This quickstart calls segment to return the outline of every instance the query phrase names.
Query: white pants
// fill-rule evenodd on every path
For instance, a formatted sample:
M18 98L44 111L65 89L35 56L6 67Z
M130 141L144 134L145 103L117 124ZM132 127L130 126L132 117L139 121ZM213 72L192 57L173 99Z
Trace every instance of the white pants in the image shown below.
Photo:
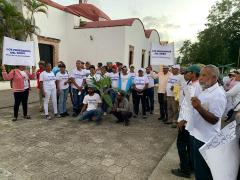
M54 89L44 89L45 93L44 104L44 109L45 115L49 115L48 108L48 106L50 98L50 96L52 101L54 112L54 114L57 114L58 110L57 112L57 95L56 88L52 88Z

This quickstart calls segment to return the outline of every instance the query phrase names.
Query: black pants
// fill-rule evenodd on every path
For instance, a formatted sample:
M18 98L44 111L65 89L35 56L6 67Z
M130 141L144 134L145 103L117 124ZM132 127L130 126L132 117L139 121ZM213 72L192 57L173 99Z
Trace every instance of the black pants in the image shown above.
M139 105L141 100L142 108L142 115L145 116L146 114L146 90L144 90L142 94L143 95L139 95L137 92L136 96L136 99L134 107L135 114L138 115L139 111Z
M158 93L158 99L160 107L160 117L163 118L168 119L167 106L167 99L166 94L162 93Z
M14 118L17 118L18 116L19 107L22 102L23 112L23 116L27 116L28 104L29 89L24 90L26 91L20 92L14 92L14 97L15 101L14 104Z
M181 132L179 129L178 133L177 142L177 147L180 160L180 169L185 173L190 174L192 169L193 169L193 164L191 160L191 154L190 135L188 131L184 127Z
M154 110L154 87L150 88L149 87L146 91L146 111L148 111L153 112Z
M202 156L199 151L199 148L204 145L204 143L200 141L195 138L194 137L193 144L193 150L194 162L195 178L197 180L213 180L211 172L207 164Z
M133 88L132 91L132 97L133 109L135 115L136 113L135 112L136 98L137 93Z
M130 118L132 117L132 113L130 112L125 112L121 111L119 112L114 112L112 113L118 120L123 122L128 123Z

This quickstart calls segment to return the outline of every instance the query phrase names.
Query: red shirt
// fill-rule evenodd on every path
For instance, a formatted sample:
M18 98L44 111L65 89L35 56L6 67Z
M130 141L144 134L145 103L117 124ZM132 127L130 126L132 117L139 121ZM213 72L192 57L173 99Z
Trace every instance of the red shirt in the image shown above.
M39 78L40 80L40 74L45 70L43 69L38 69L36 73L37 81L37 88L40 89L40 83Z

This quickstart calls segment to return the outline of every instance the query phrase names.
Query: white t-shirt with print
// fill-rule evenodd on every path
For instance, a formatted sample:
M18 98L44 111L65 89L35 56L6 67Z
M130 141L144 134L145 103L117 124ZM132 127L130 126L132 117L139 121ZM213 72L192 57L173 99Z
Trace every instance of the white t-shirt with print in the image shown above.
M136 88L141 90L144 89L145 85L149 83L149 81L147 77L145 76L141 76L143 77L136 76L134 80L134 85L135 83Z
M128 81L128 80L132 77L128 74L125 75L121 74L121 90L125 91L126 89L126 88Z
M52 71L49 73L45 71L43 71L40 75L40 81L44 82L43 83L43 88L46 89L52 89L56 88L56 83L55 85L56 79L56 78L53 72Z
M86 79L86 71L84 70L80 70L74 69L76 70L73 70L70 76L71 77L75 79L75 81L78 85L79 86L81 87L83 84L82 84L84 79ZM77 88L72 82L72 88L77 89Z
M118 88L119 75L118 71L117 73L109 73L109 77L111 78L112 84L112 88Z
M29 87L29 78L26 72L24 71L20 71L22 70L19 71L22 76L23 76L24 80L24 89L28 89Z
M69 75L65 70L65 73L63 74L60 72L59 71L56 75L56 78L59 82L59 89L63 90L61 89L67 89L69 86L68 82L66 85L63 84L67 81L68 81L69 77Z
M129 75L132 79L133 82L136 76L137 76L135 72L130 72L128 73Z
M88 86L93 84L93 78L97 81L99 81L101 79L101 75L100 74L96 74L92 76L91 74L86 78L86 82Z
M98 108L98 104L103 102L101 100L101 99L99 95L100 94L95 93L94 94L93 96L87 95L84 97L83 104L87 105L87 111L89 111L94 110Z
M148 88L150 88L154 87L154 75L151 73L147 74L146 75L149 81Z
M178 74L180 75L173 75L169 76L167 86L166 88L167 96L174 96L173 91L172 92L171 87L175 85L176 84L178 84L180 87L182 80L182 75Z

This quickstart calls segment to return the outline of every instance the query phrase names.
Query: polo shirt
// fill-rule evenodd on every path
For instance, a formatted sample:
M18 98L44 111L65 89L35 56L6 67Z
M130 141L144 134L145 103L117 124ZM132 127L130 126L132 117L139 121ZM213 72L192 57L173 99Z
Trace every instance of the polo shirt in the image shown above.
M227 102L225 93L223 89L216 82L216 84L207 89L206 89L199 94L198 98L201 102L202 107L204 108L215 115L215 116L219 118L219 121L214 125L208 122L200 115L198 111L194 109L193 114L193 129L191 135L193 136L200 141L204 142L205 143L207 142L218 133L220 132L221 128L221 119L224 113L226 106Z

